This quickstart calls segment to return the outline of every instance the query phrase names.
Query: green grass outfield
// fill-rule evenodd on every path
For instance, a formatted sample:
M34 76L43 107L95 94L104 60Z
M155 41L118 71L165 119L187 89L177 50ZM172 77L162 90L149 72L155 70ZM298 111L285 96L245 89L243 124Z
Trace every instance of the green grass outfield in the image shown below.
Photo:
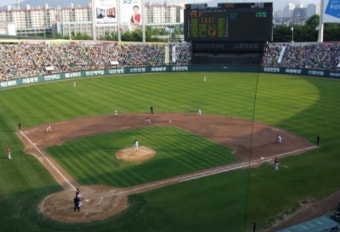
M0 160L0 231L196 231L252 231L253 223L257 223L257 231L262 231L286 214L292 212L302 203L324 197L340 188L339 162L340 148L340 81L333 79L250 73L162 73L158 74L127 75L99 78L77 79L77 87L73 88L73 80L42 84L4 90L0 92L0 150L3 154ZM282 159L280 171L276 172L271 164L265 164L255 169L242 169L166 187L130 197L131 207L121 214L103 221L81 224L60 223L47 218L38 212L37 205L44 197L62 189L36 159L23 152L23 145L14 133L19 121L26 128L46 123L81 117L112 113L115 108L121 113L148 112L151 104L156 112L180 112L195 113L200 106L204 114L217 114L259 121L292 131L314 142L317 134L321 137L321 148L301 155ZM156 179L216 166L233 161L228 148L176 128L167 129L156 127L150 127L146 129L137 129L78 139L50 149L55 157L80 184L102 184L128 186ZM113 138L129 144L133 133L148 134L147 138L150 143L159 140L159 134L171 135L171 142L177 142L176 150L172 154L167 151L162 151L166 159L157 159L153 162L131 165L118 162L114 163L111 151L115 149L104 142ZM69 149L85 154L76 170L70 163L76 158L67 155ZM209 164L205 156L207 148L217 158ZM202 159L197 156L191 162L189 154L196 148ZM12 160L7 159L6 146L12 147ZM169 146L164 138L159 145ZM175 159L173 154L183 154L179 159ZM203 82L203 76L207 76L207 81ZM333 202L335 208L339 202ZM188 146L195 143L195 147ZM141 173L147 173L141 177Z

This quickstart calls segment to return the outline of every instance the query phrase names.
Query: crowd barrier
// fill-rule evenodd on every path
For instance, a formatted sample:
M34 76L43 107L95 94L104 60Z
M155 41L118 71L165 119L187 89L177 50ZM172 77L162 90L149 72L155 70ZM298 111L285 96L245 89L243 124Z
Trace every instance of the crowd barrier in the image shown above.
M16 79L5 81L0 81L0 89L30 84L40 83L44 82L61 80L83 78L100 76L143 73L166 72L243 72L266 73L287 74L291 74L305 76L313 76L331 78L340 78L340 72L336 72L321 70L302 69L294 68L272 67L246 66L192 66L188 65L178 66L174 66L166 65L168 66L146 67L130 67L118 68L95 70L83 71L66 73L52 74L48 75L38 76Z

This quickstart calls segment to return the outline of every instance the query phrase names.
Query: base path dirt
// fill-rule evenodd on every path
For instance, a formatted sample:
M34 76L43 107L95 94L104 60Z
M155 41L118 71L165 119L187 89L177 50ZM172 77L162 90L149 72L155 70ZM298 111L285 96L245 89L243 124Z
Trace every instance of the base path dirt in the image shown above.
M198 178L228 170L228 168L241 168L245 165L257 165L263 162L272 162L273 158L278 156L295 155L316 147L308 141L292 133L260 123L230 117L211 115L204 115L173 113L158 113L156 114L121 114L117 117L109 115L81 118L44 125L18 131L17 134L25 144L25 152L34 155L51 173L58 182L65 190L46 197L39 206L40 210L49 217L59 221L72 222L88 222L96 220L101 220L119 213L128 208L128 195L147 191L189 179ZM233 164L171 178L122 189L106 186L81 186L46 153L45 148L61 144L66 141L81 137L141 127L150 126L149 125L181 128L211 140L222 144L233 149L237 162ZM83 206L80 212L74 212L73 203L76 186L81 189L81 199ZM122 148L119 154L115 154L118 159L136 158L136 154L131 154L133 148ZM140 147L138 153L143 155L137 159L148 159L158 152L146 147ZM276 137L279 133L283 139L282 144L276 143ZM145 124L145 120L148 116L151 124Z

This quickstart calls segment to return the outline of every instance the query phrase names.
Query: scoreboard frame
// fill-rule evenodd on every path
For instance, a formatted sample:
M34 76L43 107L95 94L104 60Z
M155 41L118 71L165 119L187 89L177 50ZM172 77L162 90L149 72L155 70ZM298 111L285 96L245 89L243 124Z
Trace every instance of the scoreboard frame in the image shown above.
M217 7L209 7L205 4L186 4L184 12L184 40L188 42L199 42L206 41L227 42L242 41L249 42L272 41L273 27L273 3L269 2L261 3L219 3Z

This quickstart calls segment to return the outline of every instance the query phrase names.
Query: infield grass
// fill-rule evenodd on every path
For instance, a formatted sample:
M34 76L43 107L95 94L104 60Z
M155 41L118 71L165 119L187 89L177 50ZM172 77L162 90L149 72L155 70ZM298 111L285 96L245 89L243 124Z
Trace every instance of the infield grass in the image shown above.
M29 86L1 91L0 103L1 109L0 115L1 137L0 150L4 152L0 163L0 214L2 218L0 225L2 231L236 231L251 231L253 223L256 222L258 231L262 231L287 214L292 212L303 203L324 197L340 188L340 175L336 175L340 169L339 157L340 105L338 101L340 97L340 84L339 80L307 77L248 73L163 73L159 74L128 75L100 78L79 79L75 89L72 80ZM147 112L152 105L156 112L181 112L194 113L201 107L204 114L217 114L264 122L296 133L314 142L317 134L321 137L321 149L282 159L279 172L275 172L271 164L266 164L254 169L244 169L203 178L132 196L129 199L131 205L128 210L119 215L104 221L82 224L71 224L56 222L45 217L37 211L37 205L44 197L61 189L37 160L23 153L23 144L13 135L19 121L26 128L45 123L101 114L112 114L113 109L118 109L120 113ZM122 143L131 144L131 134L140 131L125 131L75 140L50 149L60 162L79 183L104 184L127 186L155 179L206 168L231 161L229 149L177 129L166 129L155 127L149 127L150 132L175 134L170 139L182 136L186 139L184 144L179 144L174 153L161 153L165 160L159 159L160 167L153 167L147 162L140 165L116 164L112 167L105 164L106 159L113 160L114 146L109 143L113 139L120 139ZM203 154L206 148L224 154L211 163L191 162L189 144L195 144L196 149ZM81 152L88 149L81 159L79 167L71 164L75 158L69 156L74 150ZM6 160L5 148L11 145L13 160ZM155 141L152 136L146 136L150 143ZM165 140L160 145L169 146ZM207 76L207 82L203 82L203 76ZM163 163L169 168L162 170ZM159 149L158 144L151 144ZM182 158L175 159L176 154ZM339 204L335 201L334 208Z
M122 187L126 187L180 175L223 165L230 163L235 161L232 151L223 145L217 144L195 135L174 127L170 127L163 128L152 126L148 127L88 137L74 140L66 143L62 146L56 146L48 149L48 153L52 155L74 177L83 185L97 184L101 175L100 183L111 186ZM115 157L116 152L123 148L132 147L131 142L137 137L145 145L158 152L152 160L131 162L119 160Z

